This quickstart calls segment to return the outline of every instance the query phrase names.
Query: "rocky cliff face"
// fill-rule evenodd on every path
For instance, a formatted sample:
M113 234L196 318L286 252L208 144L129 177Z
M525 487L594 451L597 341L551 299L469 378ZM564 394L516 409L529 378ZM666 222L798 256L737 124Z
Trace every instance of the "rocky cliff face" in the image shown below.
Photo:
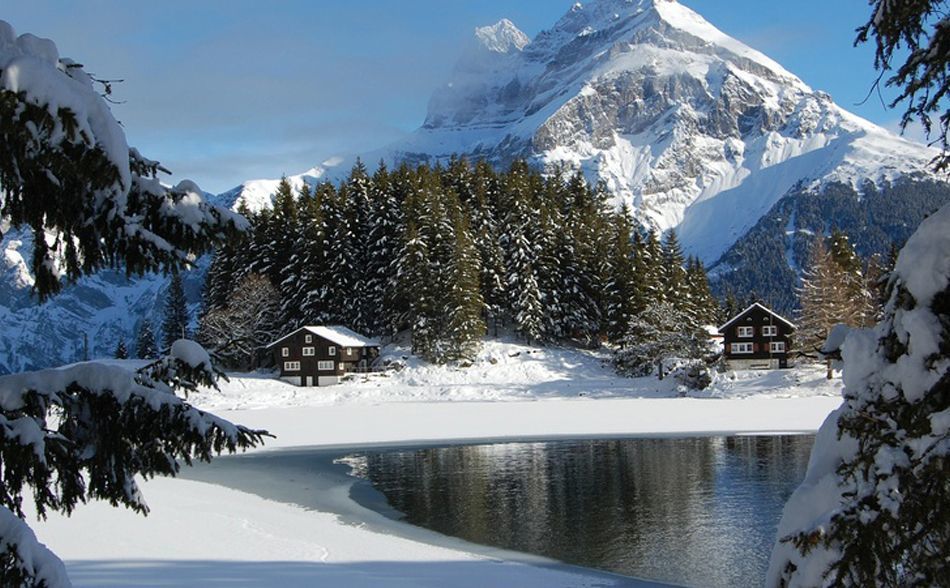
M816 91L769 58L722 33L690 9L672 0L597 0L588 4L576 4L555 26L530 42L508 21L476 31L477 44L460 61L450 81L434 93L425 124L407 140L387 148L390 159L429 160L464 154L503 164L521 156L542 165L565 163L582 169L591 180L603 180L619 202L629 203L641 221L662 230L676 228L689 252L712 264L790 190L832 182L858 185L868 180L878 183L925 170L934 153L840 109L826 93Z

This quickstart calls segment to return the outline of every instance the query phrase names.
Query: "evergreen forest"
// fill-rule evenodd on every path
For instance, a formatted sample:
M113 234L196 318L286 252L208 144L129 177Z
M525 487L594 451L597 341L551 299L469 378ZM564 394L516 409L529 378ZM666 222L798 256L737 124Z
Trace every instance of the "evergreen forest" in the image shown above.
M462 361L473 357L484 334L512 333L530 343L565 342L587 346L608 342L622 346L631 326L647 310L662 304L677 316L677 323L694 330L718 322L720 310L700 261L684 258L674 231L662 238L633 225L628 210L611 210L604 187L588 183L582 175L557 169L543 175L520 160L501 172L486 164L454 159L444 166L404 165L392 170L381 163L372 173L359 161L343 182L293 188L285 178L277 189L272 210L240 210L252 223L245 235L217 249L208 272L198 336L209 347L219 347L241 329L261 347L275 336L304 324L340 324L367 335L389 337L408 330L413 352L433 362ZM264 314L274 318L250 328L235 324L237 317ZM250 283L262 294L250 296L240 291ZM268 306L248 314L248 304ZM261 289L258 276L270 283Z

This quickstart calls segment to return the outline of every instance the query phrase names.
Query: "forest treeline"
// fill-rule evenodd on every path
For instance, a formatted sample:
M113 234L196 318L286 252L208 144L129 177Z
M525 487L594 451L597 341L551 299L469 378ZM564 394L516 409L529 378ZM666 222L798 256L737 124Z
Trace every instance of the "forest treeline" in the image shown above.
M234 337L237 316L266 315L267 319L243 328L245 337L262 341L303 324L341 324L368 335L387 336L410 330L413 352L435 362L470 359L485 332L505 329L532 343L572 341L589 346L605 341L620 345L638 316L662 304L684 324L698 328L722 318L700 261L684 257L674 231L664 237L635 227L628 210L612 210L605 187L588 183L582 175L557 169L543 175L520 160L501 172L486 164L454 159L444 166L404 165L392 170L382 164L372 173L359 161L344 181L293 190L286 178L278 185L273 208L256 212L240 210L252 223L243 238L218 249L208 272L199 337L212 347Z

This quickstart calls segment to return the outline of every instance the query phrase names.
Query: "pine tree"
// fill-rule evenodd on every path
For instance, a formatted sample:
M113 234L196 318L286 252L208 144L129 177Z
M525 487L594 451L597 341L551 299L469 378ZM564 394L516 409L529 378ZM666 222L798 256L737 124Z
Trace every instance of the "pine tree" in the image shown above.
M881 72L875 86L883 81L886 85L897 89L898 94L888 105L892 108L906 102L906 108L901 117L902 130L916 120L923 126L931 143L939 145L941 152L932 162L936 171L945 171L950 164L950 112L946 100L950 82L947 77L950 55L947 49L948 36L946 6L942 0L916 0L912 2L896 2L889 0L869 0L870 16L866 24L858 28L855 45L871 42L875 47L874 67Z
M642 247L638 249L637 262L637 272L645 285L645 297L648 301L659 302L667 301L666 290L664 283L663 251L658 237L655 231L650 230L642 241Z
M392 314L390 291L396 283L395 270L399 249L399 241L403 230L402 203L393 179L384 163L380 162L379 166L372 178L371 186L372 202L367 221L368 227L366 250L366 285L364 294L366 301L367 331L373 334L380 335L387 331L388 323L387 317Z
M163 348L169 349L176 340L187 338L190 319L181 276L178 272L172 274L165 302L164 317L162 325Z
M536 224L531 205L529 171L525 162L515 162L505 178L505 198L507 202L507 211L503 241L506 248L506 261L507 275L506 286L509 296L509 302L515 330L529 342L539 341L542 335L543 317L541 295L535 269L537 253L530 239L530 227Z
M455 241L453 255L448 268L448 279L451 286L446 312L447 320L445 338L448 343L445 358L451 360L468 360L475 356L485 331L485 324L482 318L484 303L481 295L480 278L480 267L478 253L471 236L467 219L458 206L453 214Z
M602 310L599 299L606 285L603 253L596 240L605 236L604 227L598 223L602 211L598 193L592 190L579 172L572 176L562 190L551 191L556 195L560 196L564 228L559 232L558 251L557 257L561 260L561 275L563 279L558 314L562 319L561 334L576 339L593 340L602 325Z
M294 220L285 223L288 233L285 242L290 243L284 263L278 270L280 288L277 294L281 301L279 316L274 318L286 329L291 329L308 322L309 301L311 290L319 286L319 279L316 275L323 266L319 254L322 248L322 213L308 185L304 182L298 191L292 210L283 215Z
M402 292L407 293L411 292L412 296L406 296L407 301L406 316L401 320L411 329L411 344L413 353L422 356L427 356L433 348L435 303L433 299L428 247L416 227L415 222L410 220L407 229L406 239L397 269L397 278Z
M692 257L687 260L686 276L687 280L687 289L689 300L689 306L687 314L696 325L717 325L720 312L720 308L718 302L712 294L705 268L698 258Z
M52 42L36 43L23 36L20 43L0 43L0 63L16 57L18 79L45 81L23 85L18 91L0 89L0 211L5 226L32 228L34 235L34 292L43 300L63 287L58 267L69 281L107 267L122 267L130 276L152 271L177 272L245 226L244 220L225 209L207 204L196 185L186 181L168 189L156 178L163 168L128 147L124 133L80 64L59 58ZM181 465L260 444L266 432L249 430L194 408L178 397L201 386L215 386L218 374L202 349L190 341L179 341L171 355L136 372L117 366L83 365L0 377L3 400L0 410L0 478L3 482L0 500L0 586L69 586L65 565L39 541L24 520L23 499L31 500L40 518L50 511L68 514L85 501L101 500L146 514L148 509L137 480L178 473ZM6 36L14 32L3 22ZM82 104L81 113L69 107Z
M564 291L563 286L565 265L560 255L560 235L564 228L564 223L557 208L545 193L539 204L539 222L530 239L535 244L536 258L535 268L542 305L544 309L541 332L544 339L554 340L566 338L564 314Z
M327 263L325 294L326 313L329 321L352 326L357 314L354 308L356 284L361 271L357 264L358 259L356 227L356 221L348 187L345 183L335 192L327 192L323 201L326 228L325 247Z
M813 352L821 347L832 327L839 322L839 309L845 300L836 268L823 238L818 236L810 247L807 266L803 273L799 294L801 305L800 317L796 334L804 350Z
M888 285L889 297L883 321L873 330L852 330L844 347L845 403L821 426L804 483L791 497L780 525L769 568L766 586L944 586L950 573L950 437L947 416L950 412L950 206L945 206L923 222L902 251Z
M639 377L653 375L664 376L663 369L664 362L674 359L699 360L709 353L708 335L673 305L667 302L660 302L649 306L633 318L629 324L620 349L615 352L613 362L618 372L624 375Z
M841 231L833 230L828 240L829 254L838 267L840 279L840 284L845 290L848 301L847 306L842 309L844 316L840 322L851 326L866 327L873 325L874 307L874 297L869 289L863 270L862 263L848 237Z
M614 216L615 224L613 228L610 269L611 274L605 295L607 300L606 315L606 333L609 340L615 343L620 342L626 332L631 320L645 305L642 299L642 290L637 278L634 257L634 247L629 209L625 206Z
M205 278L205 282L202 296L203 310L205 311L226 306L227 298L236 282L234 278L235 274L235 255L233 246L226 244L216 249L213 255L212 260Z
M158 350L156 349L155 338L151 323L148 319L143 319L139 324L136 337L136 357L140 359L154 359L158 357Z
M679 312L688 314L690 306L688 277L684 267L685 263L684 257L675 231L671 229L666 235L662 243L661 254L662 264L660 268L660 275L663 291L663 300L673 305Z
M496 175L488 164L481 162L476 166L473 181L474 200L471 206L471 226L480 259L482 296L485 304L485 322L493 327L496 335L499 324L504 321L507 309L506 286L504 252L501 245L496 203L499 197L500 189Z
M373 196L372 181L365 166L358 158L346 183L349 207L349 218L350 242L349 246L352 257L351 263L353 268L362 274L359 278L351 280L351 290L346 300L345 323L360 332L368 332L372 325L376 323L376 315L378 308L373 306L368 288L369 284L364 275L369 266L370 219L375 202Z
M125 341L120 338L113 356L117 359L128 359L128 352L125 345Z

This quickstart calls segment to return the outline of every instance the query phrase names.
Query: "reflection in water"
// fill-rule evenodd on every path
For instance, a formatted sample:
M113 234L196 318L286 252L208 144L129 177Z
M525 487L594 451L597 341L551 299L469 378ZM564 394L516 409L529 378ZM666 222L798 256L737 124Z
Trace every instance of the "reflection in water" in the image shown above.
M473 542L537 554L572 563L640 577L688 585L732 587L761 585L782 506L803 478L813 440L811 436L713 438L576 441L468 446L366 454L358 469L410 523Z

